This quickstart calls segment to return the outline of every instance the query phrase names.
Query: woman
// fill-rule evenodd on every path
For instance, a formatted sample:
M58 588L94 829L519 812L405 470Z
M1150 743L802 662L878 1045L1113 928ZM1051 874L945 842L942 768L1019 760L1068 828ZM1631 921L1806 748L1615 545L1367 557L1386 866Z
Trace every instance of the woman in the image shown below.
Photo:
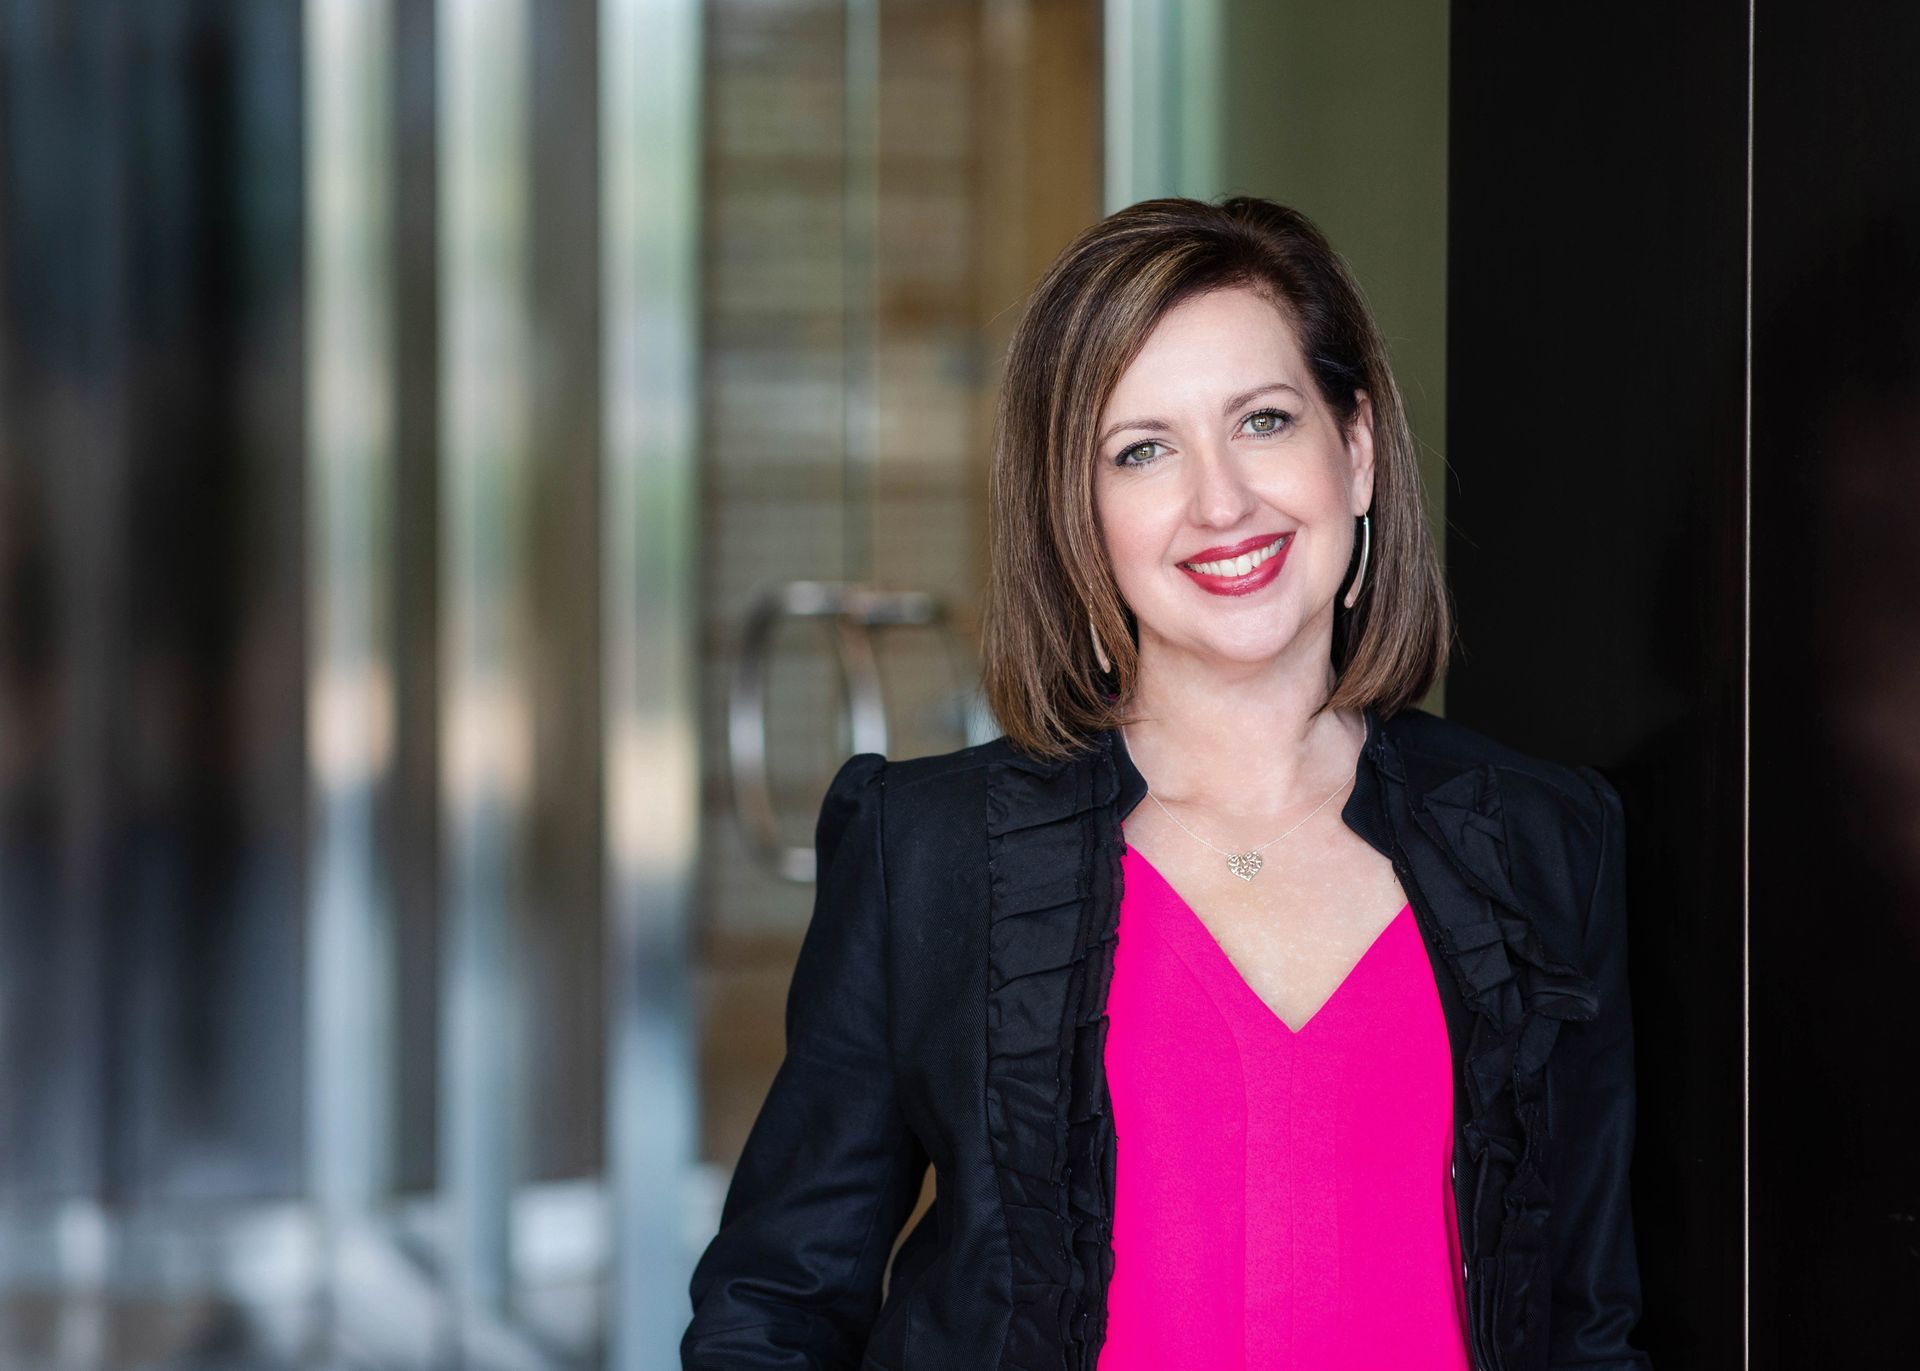
M1628 1180L1634 1113L1620 798L1599 772L1529 758L1415 706L1444 670L1450 615L1421 505L1413 445L1378 330L1338 256L1299 213L1242 198L1147 201L1111 216L1072 243L1038 286L1011 343L995 441L985 683L1005 737L946 756L897 761L862 753L840 768L820 813L818 899L787 1003L788 1053L743 1153L716 1235L694 1273L685 1367L1048 1368L1645 1367ZM937 1200L893 1253L931 1164Z

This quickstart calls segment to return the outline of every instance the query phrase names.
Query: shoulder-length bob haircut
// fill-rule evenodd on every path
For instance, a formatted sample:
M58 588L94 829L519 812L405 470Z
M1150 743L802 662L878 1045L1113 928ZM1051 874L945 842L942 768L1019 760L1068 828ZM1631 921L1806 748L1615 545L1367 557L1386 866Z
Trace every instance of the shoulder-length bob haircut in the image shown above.
M1320 397L1345 429L1360 418L1356 390L1372 398L1375 473L1368 559L1361 592L1351 611L1336 596L1332 655L1337 685L1321 709L1375 707L1384 718L1423 697L1445 670L1453 617L1422 502L1414 443L1380 332L1346 264L1306 215L1263 199L1237 196L1217 204L1179 197L1144 201L1106 217L1071 242L1038 283L1010 341L995 423L989 493L989 584L983 618L984 685L988 706L1014 746L1030 756L1057 761L1092 746L1095 734L1128 721L1138 676L1137 625L1118 592L1099 531L1094 500L1097 426L1112 391L1160 319L1176 304L1212 289L1247 285L1270 298L1293 328ZM1103 674L1096 664L1090 622L1113 667ZM1346 585L1359 565L1357 542Z

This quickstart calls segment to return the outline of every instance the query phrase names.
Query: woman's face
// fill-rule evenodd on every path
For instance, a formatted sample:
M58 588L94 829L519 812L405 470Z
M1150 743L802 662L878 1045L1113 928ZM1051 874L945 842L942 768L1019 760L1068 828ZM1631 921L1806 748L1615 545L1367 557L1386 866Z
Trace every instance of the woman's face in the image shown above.
M1330 647L1334 598L1344 592L1359 516L1371 505L1373 477L1372 411L1363 391L1356 423L1346 434L1319 397L1291 326L1274 305L1250 288L1225 288L1188 299L1165 314L1117 385L1100 420L1094 502L1121 595L1136 616L1144 660L1169 650L1219 665L1258 666L1292 652L1316 651L1323 663Z

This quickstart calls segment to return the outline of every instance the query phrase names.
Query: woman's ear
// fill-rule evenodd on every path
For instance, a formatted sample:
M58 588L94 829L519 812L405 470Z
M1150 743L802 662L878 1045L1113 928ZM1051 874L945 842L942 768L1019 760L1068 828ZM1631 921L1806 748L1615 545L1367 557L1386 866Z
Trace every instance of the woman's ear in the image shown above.
M1363 389L1355 389L1356 409L1347 434L1351 479L1356 508L1352 511L1356 517L1371 508L1374 478L1374 413L1369 393Z

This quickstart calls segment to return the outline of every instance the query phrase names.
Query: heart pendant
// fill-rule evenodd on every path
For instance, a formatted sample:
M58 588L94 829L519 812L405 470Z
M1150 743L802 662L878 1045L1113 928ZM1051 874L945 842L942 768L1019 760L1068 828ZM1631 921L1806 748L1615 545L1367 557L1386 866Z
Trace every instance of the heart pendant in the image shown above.
M1233 874L1245 881L1251 881L1263 867L1263 860L1256 850L1229 856L1227 864Z

